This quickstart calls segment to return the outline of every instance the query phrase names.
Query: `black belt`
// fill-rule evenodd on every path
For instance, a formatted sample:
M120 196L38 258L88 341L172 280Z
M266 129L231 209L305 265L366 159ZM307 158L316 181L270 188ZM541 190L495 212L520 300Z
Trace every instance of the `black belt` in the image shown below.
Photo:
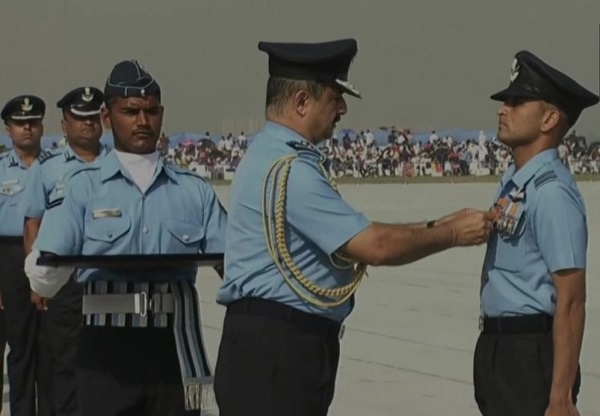
M257 298L247 298L239 300L227 305L227 313L256 315L273 318L299 326L308 330L323 333L330 333L341 338L343 325L340 323L331 319L301 311L297 309L281 303Z
M22 236L0 236L0 245L23 245L23 241L24 241Z
M485 317L483 320L483 324L482 333L487 334L514 334L537 333L547 333L552 332L553 322L553 317L545 314L536 314L534 315L528 315L512 317Z

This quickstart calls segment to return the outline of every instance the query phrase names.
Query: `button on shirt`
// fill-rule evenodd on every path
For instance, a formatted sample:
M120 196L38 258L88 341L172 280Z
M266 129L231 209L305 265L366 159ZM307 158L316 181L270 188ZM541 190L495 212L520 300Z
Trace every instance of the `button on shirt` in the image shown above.
M326 157L315 149L299 134L279 124L267 122L261 132L256 135L238 168L230 190L225 253L225 277L217 296L218 303L227 304L239 299L253 297L276 301L310 313L341 321L351 312L354 302L353 297L341 305L333 308L323 308L312 305L301 299L285 281L268 252L262 220L262 210L264 179L273 163L282 156L297 153L298 157L293 161L288 180L286 214L289 250L295 262L305 276L318 285L326 288L339 287L351 282L354 269L350 267L340 268L333 265L330 257L339 248L369 225L369 221L341 198L322 171L320 164L328 163ZM297 151L304 146L308 151ZM304 290L295 282L298 288Z
M538 154L516 172L513 166L508 169L502 179L495 200L523 187L525 196L522 202L524 213L513 236L503 237L494 231L488 245L483 268L481 303L483 315L492 317L511 316L544 313L554 315L556 304L556 292L552 276L557 271L574 268L586 268L588 234L584 201L570 172L560 161L556 149L551 149Z
M159 158L151 186L143 195L122 167L113 151L97 162L77 169L69 179L63 202L58 206L51 208L46 212L34 248L42 252L50 252L59 255L175 254L223 253L227 215L212 187L194 173L166 163ZM84 282L96 280L139 281L158 281L173 280L172 272L167 273L129 270L125 271L85 269L78 272L78 281ZM196 269L178 275L177 278L195 279Z
M88 162L80 158L69 145L53 150L47 155L38 159L32 166L30 183L25 194L25 217L30 218L41 219L45 210L60 204L64 197L66 186L66 181L70 172ZM110 150L102 144L100 150L97 160L106 155Z
M25 191L30 183L31 170L24 165L19 157L13 149L0 158L0 236L11 236L18 237L23 236Z

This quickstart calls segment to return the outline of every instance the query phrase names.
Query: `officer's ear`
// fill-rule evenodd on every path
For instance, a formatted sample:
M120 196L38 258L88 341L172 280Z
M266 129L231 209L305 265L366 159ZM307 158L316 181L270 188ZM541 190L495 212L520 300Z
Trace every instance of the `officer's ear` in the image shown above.
M541 106L543 112L542 115L541 132L547 133L554 129L558 129L562 128L563 120L565 120L565 116L563 112L556 107L555 105L542 101Z
M292 97L292 104L297 114L303 117L307 114L309 107L309 103L311 96L309 92L303 89L298 89Z
M101 110L101 118L104 129L110 130L112 129L112 125L110 115L110 110L109 108L106 104Z
M61 129L64 135L66 136L67 132L66 131L66 121L64 113L63 114L63 118L61 120Z

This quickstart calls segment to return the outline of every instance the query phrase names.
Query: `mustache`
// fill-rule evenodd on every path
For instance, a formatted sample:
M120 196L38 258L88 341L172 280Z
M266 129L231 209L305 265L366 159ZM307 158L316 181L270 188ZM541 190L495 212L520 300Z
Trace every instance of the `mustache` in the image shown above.
M134 130L133 134L136 135L150 135L154 134L154 131L151 129L136 129L138 130Z

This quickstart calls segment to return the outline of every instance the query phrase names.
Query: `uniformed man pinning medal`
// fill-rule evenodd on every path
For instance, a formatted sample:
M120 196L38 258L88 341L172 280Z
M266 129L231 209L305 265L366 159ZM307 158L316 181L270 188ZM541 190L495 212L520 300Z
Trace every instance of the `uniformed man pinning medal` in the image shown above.
M455 246L466 246L485 243L492 227L492 213L472 210L463 210L435 221L415 224L383 224L370 221L344 201L328 174L328 160L315 146L332 136L336 123L348 112L344 94L362 97L348 78L349 67L357 52L357 42L352 38L322 43L283 43L259 42L259 49L269 55L269 77L266 90L266 123L254 139L238 168L230 190L226 241L224 282L218 293L218 302L227 308L215 376L215 392L221 416L284 415L311 416L326 415L333 398L339 358L339 338L345 319L353 309L355 294L368 265L403 265Z
M27 258L25 268L34 291L47 298L53 298L69 279L73 268L36 265L42 252L60 256L75 255L91 256L223 253L226 214L211 186L196 174L167 163L157 154L156 145L161 133L163 114L160 87L155 78L136 61L123 61L114 66L105 84L102 117L104 125L112 130L115 147L110 153L92 164L84 164L73 172L67 181L62 203L47 210L32 251ZM155 269L135 269L140 259L115 268L79 267L76 279L84 285L83 312L85 317L77 353L76 374L79 411L86 416L131 414L158 415L198 415L210 396L212 381L211 369L203 343L195 281L197 267L187 266L176 270L159 266Z
M71 171L85 163L89 163L106 154L109 150L100 143L102 128L100 115L103 102L103 92L97 88L86 86L71 90L55 104L62 112L61 126L66 140L66 146L42 152L32 166L30 183L26 191L24 207L25 219L24 236L25 254L29 253L37 235L45 211L60 204L63 200L68 177ZM40 337L44 340L42 353L50 356L47 378L51 379L49 395L53 399L55 414L60 416L77 414L77 405L75 371L76 348L81 321L82 286L72 279L49 301L32 291L32 300L39 311L48 311L40 317Z
M36 394L37 370L43 368L45 363L38 362L37 347L38 314L30 301L30 285L23 271L23 263L25 258L23 250L23 228L25 192L30 184L31 174L30 168L40 153L41 140L44 130L43 121L47 104L40 98L33 95L21 95L8 101L3 108L0 115L5 125L6 131L12 142L13 148L0 156L0 248L2 252L0 259L0 291L4 308L2 312L3 318L2 324L10 350L7 360L10 411L12 415L38 415L51 414L52 406L50 397L44 395L45 389Z
M474 355L474 377L475 397L482 414L486 416L577 416L576 404L580 386L579 356L584 332L588 233L584 200L571 173L560 161L557 149L568 130L575 124L583 110L598 103L599 97L529 51L520 51L514 58L511 68L509 86L490 97L502 103L499 110L498 139L513 150L514 164L504 174L495 196L493 208L495 231L489 241L482 272L480 334Z

